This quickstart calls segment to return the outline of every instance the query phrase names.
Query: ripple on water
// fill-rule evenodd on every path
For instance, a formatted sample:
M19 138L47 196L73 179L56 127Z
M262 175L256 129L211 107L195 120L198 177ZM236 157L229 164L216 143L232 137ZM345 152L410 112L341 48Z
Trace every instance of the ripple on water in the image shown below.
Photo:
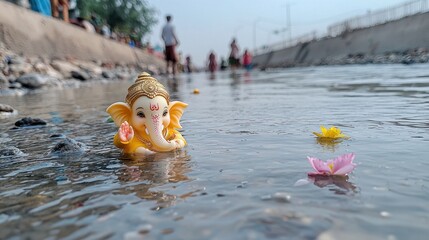
M46 92L16 97L0 97L3 102L14 106L22 115L1 121L0 147L16 147L28 155L0 159L0 239L26 238L31 239L136 238L163 239L372 239L425 239L428 233L429 198L427 154L429 103L428 66L423 65L415 69L404 66L381 65L367 66L317 67L234 74L220 71L214 79L203 73L181 76L176 80L165 81L173 99L189 103L183 116L182 131L189 145L185 150L146 156L123 156L111 143L117 128L114 123L106 122L107 114L104 109L113 102L122 101L131 82L123 82ZM308 178L306 173L312 169L305 156L316 156L327 160L347 152L355 152L358 166L348 178ZM312 132L319 130L320 125L340 127L351 139L328 144L315 140ZM49 150L67 137L87 145L89 149L81 154L48 155ZM12 129L14 121L27 115L47 120L48 126L39 128ZM191 94L194 88L200 89L200 95Z

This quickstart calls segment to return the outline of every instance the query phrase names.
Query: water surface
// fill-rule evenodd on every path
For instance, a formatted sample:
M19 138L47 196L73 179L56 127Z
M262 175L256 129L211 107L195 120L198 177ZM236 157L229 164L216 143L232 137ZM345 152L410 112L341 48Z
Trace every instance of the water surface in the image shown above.
M407 66L397 65L379 65L301 68L263 72L239 73L220 72L214 77L204 73L180 76L177 80L161 80L169 89L172 100L180 100L189 104L182 118L183 134L189 145L181 151L153 155L132 160L126 160L112 144L112 137L118 129L111 123L106 123L105 108L115 101L123 101L130 82L118 82L77 89L51 90L45 92L14 97L1 97L0 101L18 109L19 115L12 119L0 120L0 145L20 148L27 156L0 159L0 239L167 239L424 239L429 233L429 167L427 163L429 151L429 64ZM306 179L311 168L305 157L312 156L326 159L354 151L358 166L348 179ZM82 155L50 155L49 150L61 139L49 138L54 134L63 134L86 144L90 150ZM340 127L351 138L334 145L318 143L311 132L319 130L320 125ZM27 116L42 118L49 122L47 127L12 129L14 121ZM200 95L191 94L194 88L200 88Z

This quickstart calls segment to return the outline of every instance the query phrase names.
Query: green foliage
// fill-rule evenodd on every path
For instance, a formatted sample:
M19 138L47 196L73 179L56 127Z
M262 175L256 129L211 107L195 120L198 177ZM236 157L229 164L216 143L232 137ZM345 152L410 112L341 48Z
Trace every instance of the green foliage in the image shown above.
M150 8L144 0L77 0L77 6L81 16L89 20L91 15L97 15L103 22L107 22L114 31L127 34L139 39L143 36L149 33L151 29L156 22L154 9Z

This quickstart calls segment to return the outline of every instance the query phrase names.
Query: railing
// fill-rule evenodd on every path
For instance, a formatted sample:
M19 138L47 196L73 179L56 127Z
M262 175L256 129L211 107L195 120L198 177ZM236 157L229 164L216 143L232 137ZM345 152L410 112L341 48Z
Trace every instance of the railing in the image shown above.
M353 30L370 27L382 24L409 16L429 11L429 0L412 0L414 1L407 2L400 5L385 9L367 13L367 14L348 19L344 21L335 24L328 27L328 31L326 35L317 36L315 31L292 39L289 41L284 41L270 45L266 45L259 48L255 49L255 55L257 55L294 46L298 44L317 40L323 37L334 37Z
M298 44L309 42L313 41L318 39L316 30L314 31L309 33L293 38L288 41L283 41L273 44L263 46L255 50L255 55L260 54L261 54L282 49L294 46Z
M365 15L358 16L335 24L328 27L328 35L332 37L337 36L345 32L357 29L365 28L377 25L396 20L412 15L425 12L429 10L429 0L415 0L413 1L407 2L397 6L373 12L369 12Z

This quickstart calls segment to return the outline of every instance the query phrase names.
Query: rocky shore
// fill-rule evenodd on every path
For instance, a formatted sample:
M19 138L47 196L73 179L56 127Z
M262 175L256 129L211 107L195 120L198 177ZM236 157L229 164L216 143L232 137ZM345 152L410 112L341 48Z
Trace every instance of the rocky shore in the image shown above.
M34 58L21 56L1 46L0 47L0 96L9 95L22 95L37 89L72 87L78 87L83 83L88 83L94 81L111 81L128 79L142 71L146 71L154 74L158 74L160 70L156 66L146 65L136 65L100 62L82 61L75 59L56 59Z
M76 88L86 84L123 80L128 80L142 71L148 72L152 74L159 74L161 70L154 65L140 64L142 65L86 61L82 61L75 59L51 59L32 57L25 57L17 54L3 47L0 41L0 96L23 95L31 92L43 90L43 89L72 87ZM17 111L11 106L0 103L0 119L9 117L17 114Z
M363 64L402 64L429 63L429 53L428 49L422 48L413 49L402 52L394 52L377 55L371 55L359 53L357 54L350 54L346 56L340 57L326 58L311 64L305 64L286 62L282 64L273 66L271 67L278 68L303 67L308 66L317 66L340 65ZM263 69L268 67L260 66Z
M404 64L425 63L429 62L429 50L422 48L400 52L396 52L388 53L381 55L350 54L345 57L326 59L321 61L316 65L337 65L360 64Z

